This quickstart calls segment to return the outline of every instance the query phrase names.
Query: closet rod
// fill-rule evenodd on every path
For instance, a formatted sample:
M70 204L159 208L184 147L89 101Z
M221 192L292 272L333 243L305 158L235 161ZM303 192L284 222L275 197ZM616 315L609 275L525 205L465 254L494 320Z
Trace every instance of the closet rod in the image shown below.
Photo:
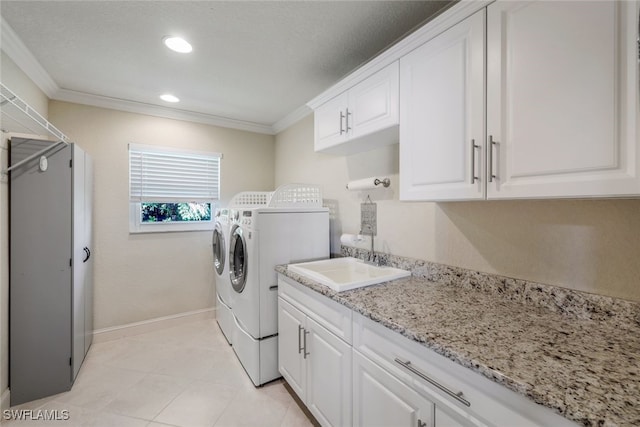
M35 153L20 161L13 165L12 165L2 172L2 174L7 174L13 169L20 166L25 163L39 156L40 156L46 152L51 150L61 144L67 145L67 142L63 141L58 141L47 147Z
M31 155L17 163L1 171L1 175L7 175L13 169L45 153L62 144L68 145L69 141L67 136L49 122L30 106L9 89L0 81L0 107L4 107L5 111L0 108L1 113L14 120L15 122L19 123L21 122L9 114L6 110L7 103L27 117L31 122L37 125L58 139L58 142L53 142L51 146L45 148ZM22 126L31 129L23 123Z

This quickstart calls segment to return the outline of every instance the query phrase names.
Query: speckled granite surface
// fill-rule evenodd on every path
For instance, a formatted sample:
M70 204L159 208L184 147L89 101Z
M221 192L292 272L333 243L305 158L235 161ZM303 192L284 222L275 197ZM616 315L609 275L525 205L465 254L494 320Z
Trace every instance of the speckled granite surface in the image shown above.
M426 264L409 268L415 274L410 278L340 293L287 270L286 266L277 266L277 271L425 346L541 404L554 409L567 418L585 425L640 426L640 304L603 297L599 306L599 297L548 286L483 275L479 278L463 270ZM434 282L415 273L424 267L428 270L448 270L441 281ZM439 273L431 271L429 275L440 277Z

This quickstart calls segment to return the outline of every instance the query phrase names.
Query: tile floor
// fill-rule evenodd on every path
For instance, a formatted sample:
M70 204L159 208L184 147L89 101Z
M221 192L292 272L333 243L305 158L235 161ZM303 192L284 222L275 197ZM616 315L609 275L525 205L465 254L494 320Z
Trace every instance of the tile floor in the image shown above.
M144 427L177 426L183 427L242 426L309 426L313 425L284 386L283 381L278 380L259 388L255 388L220 331L214 319L192 322L162 330L113 341L93 344L71 391L11 408L31 410L68 411L69 419L65 421L7 421L2 418L2 425L7 427L20 426Z

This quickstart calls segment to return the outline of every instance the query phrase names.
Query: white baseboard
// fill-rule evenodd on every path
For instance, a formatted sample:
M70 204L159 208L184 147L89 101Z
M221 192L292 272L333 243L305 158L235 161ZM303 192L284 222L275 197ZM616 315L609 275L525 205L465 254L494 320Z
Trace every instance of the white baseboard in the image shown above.
M2 393L0 396L0 412L10 408L10 389L6 388Z
M118 326L99 329L93 331L93 343L98 343L132 336L163 329L174 326L197 320L215 318L215 307L211 308L198 310L176 314Z

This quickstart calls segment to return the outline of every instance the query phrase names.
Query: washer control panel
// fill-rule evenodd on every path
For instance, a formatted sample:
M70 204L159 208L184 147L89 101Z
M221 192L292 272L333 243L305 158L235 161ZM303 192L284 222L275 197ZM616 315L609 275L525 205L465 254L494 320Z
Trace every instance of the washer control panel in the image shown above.
M252 229L253 217L254 212L250 210L233 210L231 214L231 219L234 224L239 224L245 229Z

